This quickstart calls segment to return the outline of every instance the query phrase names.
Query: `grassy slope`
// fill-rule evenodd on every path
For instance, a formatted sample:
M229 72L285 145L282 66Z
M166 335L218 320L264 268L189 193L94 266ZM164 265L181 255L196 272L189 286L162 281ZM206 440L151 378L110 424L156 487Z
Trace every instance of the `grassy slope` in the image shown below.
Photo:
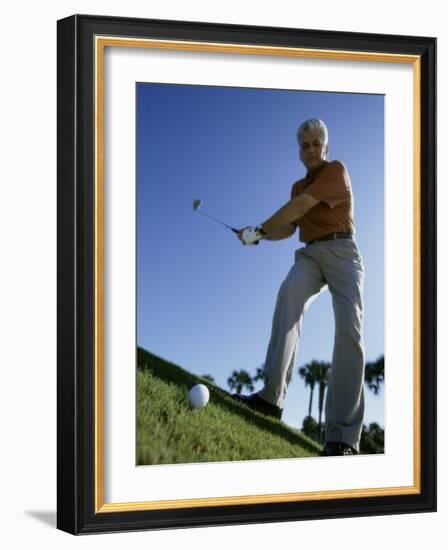
M171 363L138 348L137 390L137 461L138 465L265 459L316 456L320 449L314 442L299 432L274 419L269 418L249 410L246 406L234 401L227 392ZM203 410L192 410L189 405L187 395L192 385L200 382L205 383L210 391L210 402Z

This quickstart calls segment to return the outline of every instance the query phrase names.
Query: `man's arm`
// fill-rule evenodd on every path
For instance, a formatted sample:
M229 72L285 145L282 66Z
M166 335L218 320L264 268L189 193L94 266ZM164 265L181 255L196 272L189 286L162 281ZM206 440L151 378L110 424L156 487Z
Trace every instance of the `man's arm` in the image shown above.
M269 235L273 234L283 226L288 226L299 219L311 209L319 203L314 197L306 193L301 193L301 194L293 198L281 208L276 213L263 223L261 225L262 229L267 234L265 238L269 239ZM278 239L270 239L274 241Z
M289 237L294 234L296 230L296 226L293 224L287 224L279 227L273 231L263 236L263 240L275 241L285 239Z

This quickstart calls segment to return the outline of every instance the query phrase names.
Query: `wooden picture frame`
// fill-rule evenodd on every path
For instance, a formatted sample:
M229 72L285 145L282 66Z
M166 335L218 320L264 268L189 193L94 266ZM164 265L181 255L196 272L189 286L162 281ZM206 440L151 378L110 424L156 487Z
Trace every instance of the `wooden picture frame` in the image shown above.
M436 42L435 38L350 33L326 31L76 15L58 21L58 463L58 528L73 534L316 519L436 511L436 157ZM108 502L105 498L104 316L105 298L103 283L105 275L104 252L107 236L104 230L104 203L108 190L105 184L104 158L105 124L104 90L106 77L105 50L112 47L236 55L269 56L273 59L289 58L334 60L343 63L360 62L411 65L413 73L413 209L414 231L413 293L414 299L413 406L413 483L408 486L231 496L201 498Z

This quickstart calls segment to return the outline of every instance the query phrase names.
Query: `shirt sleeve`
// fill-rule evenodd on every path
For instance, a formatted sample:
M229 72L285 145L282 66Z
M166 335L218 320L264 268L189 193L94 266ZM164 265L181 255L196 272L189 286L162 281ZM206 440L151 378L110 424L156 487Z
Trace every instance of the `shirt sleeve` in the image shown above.
M303 190L318 201L324 201L331 209L340 203L350 199L351 191L351 185L348 173L344 165L338 161L334 161L329 163L321 169L312 183Z
M300 194L300 192L303 187L303 179L295 182L292 186L291 190L290 199L292 199L299 194Z

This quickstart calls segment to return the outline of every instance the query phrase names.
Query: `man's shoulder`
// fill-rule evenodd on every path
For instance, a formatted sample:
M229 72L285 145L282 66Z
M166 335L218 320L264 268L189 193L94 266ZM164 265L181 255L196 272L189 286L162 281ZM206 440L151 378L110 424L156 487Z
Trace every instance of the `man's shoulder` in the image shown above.
M329 171L337 172L339 173L343 172L347 172L347 169L345 165L342 161L338 160L328 161L327 163L324 167L324 170Z
M306 181L306 177L304 177L294 182L291 189L291 195L294 196L298 194L302 190L304 186Z
M317 178L320 176L324 176L325 181L329 176L333 178L333 177L340 176L342 181L346 181L348 178L348 172L346 166L342 161L338 160L333 160L325 163L318 175ZM300 193L304 188L307 183L307 178L306 176L294 182L291 189L291 196L293 197Z

